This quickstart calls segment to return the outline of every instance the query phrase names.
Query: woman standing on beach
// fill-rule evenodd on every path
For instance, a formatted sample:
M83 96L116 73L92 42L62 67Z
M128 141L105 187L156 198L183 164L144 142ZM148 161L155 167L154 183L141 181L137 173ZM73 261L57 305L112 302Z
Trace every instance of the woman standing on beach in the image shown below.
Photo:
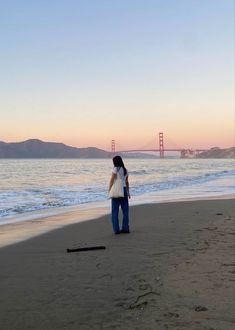
M113 163L114 167L112 171L112 175L110 179L109 188L109 192L118 174L122 180L124 192L124 197L114 198L111 199L112 211L112 225L114 233L115 234L125 233L129 233L129 205L128 198L130 198L129 188L128 173L128 172L124 165L122 158L119 156L115 156L113 159ZM123 216L122 228L120 231L119 224L119 220L118 216L119 212L119 209L120 205L122 210Z

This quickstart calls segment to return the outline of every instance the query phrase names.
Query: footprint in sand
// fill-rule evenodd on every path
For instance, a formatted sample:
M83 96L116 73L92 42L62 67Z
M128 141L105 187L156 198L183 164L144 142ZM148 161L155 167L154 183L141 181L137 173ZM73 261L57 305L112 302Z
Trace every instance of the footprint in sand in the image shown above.
M174 312L168 312L163 315L166 317L173 317L178 318L179 316L179 314Z
M208 311L208 309L204 306L202 306L198 305L194 307L194 310L198 312L204 311Z
M217 227L205 227L204 229L211 231L217 230L219 228Z
M149 289L150 285L149 287L149 284L141 284L140 286L139 284L139 289L143 291L144 291L148 289Z

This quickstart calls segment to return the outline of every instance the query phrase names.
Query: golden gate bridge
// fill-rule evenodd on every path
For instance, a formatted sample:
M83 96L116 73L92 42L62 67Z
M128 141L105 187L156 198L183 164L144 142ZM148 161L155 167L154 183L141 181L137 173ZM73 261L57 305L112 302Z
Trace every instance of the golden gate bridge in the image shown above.
M111 141L111 152L113 155L118 153L137 152L159 152L160 159L165 157L165 152L180 152L181 158L192 158L194 157L201 152L208 150L209 149L196 149L176 148L165 148L164 137L164 136L163 132L159 132L158 135L158 144L157 148L148 148L130 149L116 150L116 142L113 138Z

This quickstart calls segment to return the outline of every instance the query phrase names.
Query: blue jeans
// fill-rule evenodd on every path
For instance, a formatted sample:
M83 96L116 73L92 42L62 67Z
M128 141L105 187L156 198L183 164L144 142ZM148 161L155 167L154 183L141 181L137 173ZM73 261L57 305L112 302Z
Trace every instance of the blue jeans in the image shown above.
M118 233L120 231L119 224L119 216L118 218L119 212L119 207L121 206L122 211L123 215L122 230L125 231L129 231L129 205L127 191L125 186L124 188L124 197L118 198L112 198L112 225L114 233Z

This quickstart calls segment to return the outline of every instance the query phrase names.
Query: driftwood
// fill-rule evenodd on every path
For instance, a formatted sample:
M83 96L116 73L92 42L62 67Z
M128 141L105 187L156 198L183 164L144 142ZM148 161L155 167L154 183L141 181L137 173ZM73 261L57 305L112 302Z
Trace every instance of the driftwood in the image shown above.
M90 247L85 247L81 248L83 247L79 248L67 249L67 253L76 252L88 251L95 250L102 250L107 248L104 246L92 246Z

